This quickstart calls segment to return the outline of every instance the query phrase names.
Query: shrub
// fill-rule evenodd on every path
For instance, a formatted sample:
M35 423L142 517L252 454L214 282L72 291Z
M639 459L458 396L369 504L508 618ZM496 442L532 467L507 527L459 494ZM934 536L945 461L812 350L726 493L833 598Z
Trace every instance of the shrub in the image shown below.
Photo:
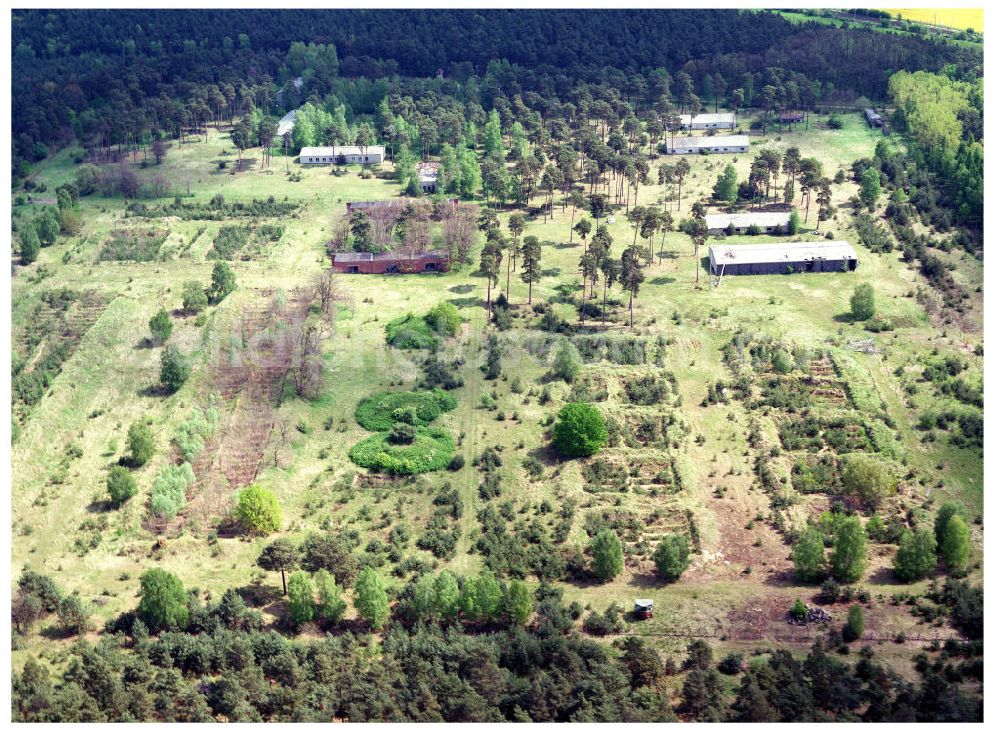
M63 597L60 601L57 612L60 625L67 634L80 634L87 631L89 616L87 607L76 594Z
M236 288L236 280L234 272L228 264L222 261L217 261L213 267L210 286L208 290L207 297L212 303L219 303L230 293Z
M679 534L667 534L662 539L653 554L653 559L660 575L671 582L676 581L681 576L688 566L689 562L690 546L686 536Z
M789 614L791 617L797 620L805 620L808 614L808 609L804 602L799 598L797 598L790 609Z
M191 462L197 454L201 452L204 447L204 441L214 433L218 417L218 413L212 404L205 412L195 408L187 419L178 426L177 433L174 440L184 461Z
M117 465L111 468L107 480L107 490L112 503L119 506L126 502L137 493L137 488L135 480L129 471L124 467Z
M509 583L503 597L502 608L506 616L516 625L523 625L527 623L531 616L533 609L530 592L525 584L519 580L515 579Z
M864 616L862 607L857 604L853 604L849 609L847 621L843 630L843 637L845 642L852 642L859 639L864 634Z
M590 403L568 403L561 408L553 430L553 439L555 447L560 454L567 457L580 457L592 455L606 443L608 434L603 415Z
M804 531L797 541L792 554L796 577L802 582L814 582L821 578L825 571L826 564L823 535L816 528L809 528Z
M297 626L312 620L315 615L314 594L313 583L307 572L297 571L289 575L288 582L289 612L292 623Z
M946 528L953 515L964 515L964 511L962 507L958 502L950 501L943 504L940 508L935 519L934 531L938 548L940 548L943 542Z
M177 576L163 569L156 568L146 571L140 578L140 601L138 607L138 613L150 629L155 631L173 628L182 629L187 626L189 615L187 603L187 595L182 582Z
M139 422L131 425L128 431L127 439L130 455L129 461L132 466L139 467L144 466L152 457L155 451L155 439L152 431L147 423Z
M258 485L252 485L240 491L234 515L246 531L252 535L266 535L280 530L282 522L281 512L276 498L272 492Z
M190 464L186 462L180 465L163 467L153 484L151 495L151 509L154 514L165 519L172 519L186 504L186 492L193 483L195 478Z
M852 318L856 321L866 321L872 318L875 313L875 300L874 289L870 283L864 283L857 286L852 295L850 302L850 306Z
M579 373L582 366L582 359L578 350L568 339L562 339L558 347L553 361L552 372L554 376L563 380L568 383L572 383Z
M859 520L855 517L851 517L842 522L837 529L831 561L831 570L834 576L838 581L850 583L858 581L862 576L866 567L867 557L867 538Z
M191 366L189 360L176 346L171 344L166 347L161 355L160 383L172 394L181 388L191 374Z
M35 225L27 223L21 226L18 233L20 241L20 251L22 262L26 265L34 263L37 258L41 245Z
M425 318L419 317L409 312L404 316L388 322L386 326L386 338L389 345L402 349L434 349L440 344L440 339Z
M408 475L440 470L449 465L454 448L454 443L450 435L444 430L432 427L417 429L413 440L410 444L391 444L386 431L367 438L355 445L349 452L350 459L359 466L395 474Z
M412 444L416 436L416 427L405 423L396 423L388 433L387 440L393 444Z
M858 453L846 455L841 462L841 475L844 492L854 496L869 508L877 508L885 498L897 491L897 481L895 476L880 459L872 455Z
M122 261L147 262L156 259L163 244L169 235L169 230L113 230L108 239L103 245L98 255L98 261Z
M453 410L457 405L457 400L450 394L438 388L427 391L403 391L378 393L359 402L355 412L355 418L358 424L371 431L388 432L403 415L407 416L407 422L419 426L425 426L433 421L443 412ZM412 409L413 413L396 413ZM412 415L413 421L408 420Z
M897 577L904 582L910 582L932 575L937 564L936 553L937 544L933 533L928 529L923 529L913 533L905 529L899 538L899 547L894 558L894 570Z
M466 461L464 455L460 454L455 454L449 462L448 467L449 471L458 471L464 468Z
M794 363L790 354L785 349L778 349L775 353L772 362L774 371L780 374L787 374L793 369Z
M719 672L728 675L736 675L743 669L743 654L733 652L725 656L720 662L718 666Z
M346 610L347 604L343 597L343 591L336 583L335 578L326 569L320 569L314 576L319 601L317 613L328 624L335 625L341 621Z
M45 211L35 222L35 225L39 239L43 247L51 246L55 243L59 233L59 224L53 209L47 207Z
M208 305L208 298L202 285L196 281L187 281L183 283L182 292L182 304L184 311L190 314L197 314L204 310Z
M620 633L624 631L625 626L621 608L617 605L613 603L608 606L603 614L600 614L595 611L590 613L583 623L583 630L589 634L594 635L601 636Z
M158 343L164 343L172 335L172 322L168 313L165 309L161 309L149 320L149 328L154 340Z
M460 331L461 327L461 317L455 305L449 302L441 302L434 307L425 315L424 319L430 328L437 333L442 335L453 336L457 335Z
M384 581L378 572L371 568L365 568L359 575L354 587L355 607L363 620L374 629L382 629L388 621L390 612Z
M612 529L605 528L598 532L591 543L590 548L592 559L592 571L595 577L603 581L610 581L623 571L623 551L621 541Z
M940 547L942 561L951 572L962 572L966 569L970 547L970 534L968 526L961 515L955 514L948 520L944 530Z

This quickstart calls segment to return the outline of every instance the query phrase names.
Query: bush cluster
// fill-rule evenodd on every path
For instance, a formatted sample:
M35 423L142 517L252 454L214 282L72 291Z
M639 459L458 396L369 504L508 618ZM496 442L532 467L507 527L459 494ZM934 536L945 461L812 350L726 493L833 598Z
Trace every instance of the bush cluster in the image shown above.
M391 430L395 424L400 422L418 426L425 426L435 420L442 412L451 411L457 406L457 401L453 396L441 389L437 388L428 391L408 391L382 392L364 399L358 404L355 414L356 421L363 427L371 431L385 432Z
M350 450L349 456L352 461L359 466L392 474L408 475L445 469L448 465L454 451L454 443L451 436L444 430L432 427L417 429L413 441L407 444L394 444L390 442L388 432L381 432L361 441Z

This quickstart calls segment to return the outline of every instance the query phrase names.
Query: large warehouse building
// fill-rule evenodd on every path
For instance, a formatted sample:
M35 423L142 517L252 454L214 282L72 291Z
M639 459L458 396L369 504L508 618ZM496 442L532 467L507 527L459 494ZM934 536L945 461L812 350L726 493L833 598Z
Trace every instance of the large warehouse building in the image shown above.
M731 135L727 136L711 136L675 137L667 145L667 154L728 153L746 153L749 149L749 137L745 135Z
M711 271L714 275L758 275L815 272L854 271L859 261L853 246L843 241L819 241L790 243L737 245L727 244L714 245L709 248L709 259Z

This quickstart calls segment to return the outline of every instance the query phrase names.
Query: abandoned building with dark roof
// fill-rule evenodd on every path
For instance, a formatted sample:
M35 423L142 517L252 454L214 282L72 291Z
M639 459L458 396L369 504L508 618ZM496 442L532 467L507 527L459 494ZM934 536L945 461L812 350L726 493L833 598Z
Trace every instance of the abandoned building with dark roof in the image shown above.
M857 268L858 258L853 246L843 241L819 241L812 242L778 243L735 245L728 244L714 245L709 248L709 260L711 272L716 276L733 275L759 275L819 272L853 271Z
M421 253L411 253L400 251L393 251L375 254L366 252L347 252L333 253L332 264L334 270L341 273L374 274L418 273L444 272L450 270L450 257L446 250L435 250Z

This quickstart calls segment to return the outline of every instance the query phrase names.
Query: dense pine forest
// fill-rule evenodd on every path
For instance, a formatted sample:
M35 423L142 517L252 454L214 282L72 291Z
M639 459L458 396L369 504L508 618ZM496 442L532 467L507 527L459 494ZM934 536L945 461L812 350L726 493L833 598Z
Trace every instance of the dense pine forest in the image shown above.
M19 10L12 11L13 720L23 722L954 722L983 720L983 417L984 91L981 35L936 32L877 11L589 10ZM808 245L853 247L853 265L729 276L710 260L728 249ZM397 253L439 256L445 272L352 271ZM739 216L783 216L781 227L736 227ZM694 116L731 117L730 128L694 131ZM701 153L679 154L674 141L701 133ZM307 166L304 149L330 146L329 160Z

